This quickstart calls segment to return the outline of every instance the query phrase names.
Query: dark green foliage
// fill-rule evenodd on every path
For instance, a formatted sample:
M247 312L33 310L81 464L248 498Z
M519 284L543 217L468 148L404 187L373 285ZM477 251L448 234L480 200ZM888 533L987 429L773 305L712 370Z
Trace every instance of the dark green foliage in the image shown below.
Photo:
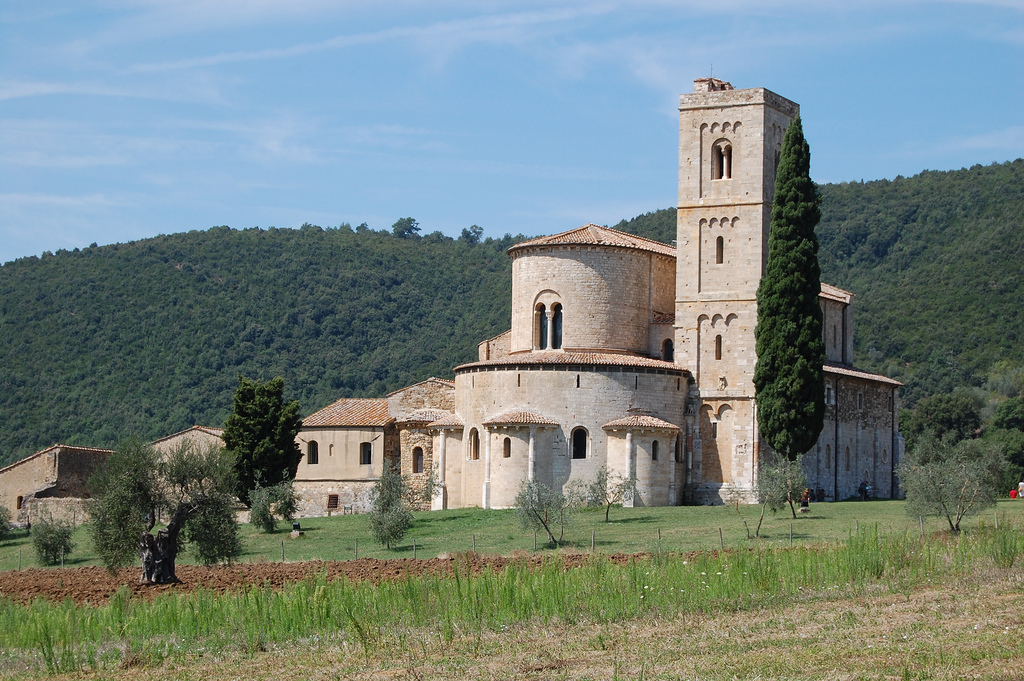
M413 515L408 501L409 491L407 482L398 469L390 460L385 459L381 476L374 485L371 495L371 509L368 515L369 530L376 541L390 549L404 537L412 523Z
M515 501L515 516L524 530L544 531L551 545L558 545L564 537L564 531L574 514L585 500L585 491L577 487L571 489L566 493L549 487L534 480L523 481ZM559 533L557 539L553 532L558 525Z
M9 539L13 536L13 529L11 526L11 515L9 509L5 506L0 506L0 543Z
M169 522L167 528L157 533L158 538L162 532L170 543L165 563L172 579L180 534L190 544L197 559L207 564L241 555L241 545L234 517L235 462L233 456L225 450L214 447L201 448L187 442L163 457L149 445L137 439L121 442L115 451L88 482L93 499L91 529L95 551L109 570L131 564L140 553L140 538L149 537L159 517ZM144 564L144 577L152 576ZM145 581L167 581L148 577Z
M378 396L431 376L451 376L452 367L476 358L476 343L509 328L512 272L505 252L514 238L485 239L476 245L450 239L400 239L365 227L361 229L250 229L242 231L222 227L14 261L0 267L0 466L57 442L112 447L128 432L149 440L198 424L219 425L227 418L239 374L263 378L283 376L291 396L313 411L341 397Z
M613 504L621 504L625 501L633 499L637 493L637 477L635 471L626 477L613 473L609 473L606 466L602 466L598 471L593 481L586 488L586 501L588 505L605 507L605 522L610 522L610 510Z
M415 236L420 230L419 223L414 219L410 217L401 218L394 223L392 227L392 233L399 238L407 238Z
M1015 429L1020 431L1024 431L1024 397L1014 397L1004 401L997 406L993 418L992 425L997 428L1006 429Z
M799 117L787 128L778 169L770 229L767 266L757 292L758 319L755 331L757 362L754 375L758 422L763 436L775 451L792 461L814 445L823 426L824 412L824 391L823 366L825 351L822 335L822 315L819 302L820 274L817 259L818 246L815 229L820 217L817 192L809 177L810 157L809 147L803 137L801 122Z
M256 486L249 495L250 501L250 523L254 525L261 531L265 533L275 532L278 518L288 522L292 521L297 511L297 499L291 481L284 481L269 487Z
M912 411L903 411L900 416L900 429L906 439L908 450L912 450L920 439L926 436L955 443L963 439L975 437L980 434L981 416L978 406L973 398L964 392L957 392L949 394L938 394L920 401Z
M952 532L959 534L961 519L993 506L1000 492L1005 461L997 446L978 439L968 439L957 442L939 439L925 435L909 453L897 471L907 499L906 512L911 516L938 516L946 519Z
M295 438L302 425L298 401L284 402L284 380L280 377L264 382L239 376L239 384L234 396L232 413L226 421L223 437L226 448L235 455L237 478L237 493L240 500L248 505L250 492L258 485L272 487L281 482L293 479L302 455Z
M758 501L763 505L755 534L758 538L766 508L774 513L789 505L794 519L796 520L795 501L799 499L808 482L800 455L796 460L778 457L771 461L765 460L760 464L757 486Z
M69 520L63 519L46 518L33 523L31 531L32 544L40 563L46 565L55 565L60 563L72 553L74 546L72 538L74 527Z

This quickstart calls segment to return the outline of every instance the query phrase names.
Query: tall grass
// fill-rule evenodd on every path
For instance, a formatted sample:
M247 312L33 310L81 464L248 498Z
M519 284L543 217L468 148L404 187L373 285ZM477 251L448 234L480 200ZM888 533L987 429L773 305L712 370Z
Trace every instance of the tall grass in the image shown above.
M465 554L455 558L455 575L411 577L375 585L368 582L329 581L320 573L276 591L266 584L224 594L203 590L187 594L164 593L151 601L132 600L126 590L119 591L106 605L94 606L38 601L26 606L0 600L0 650L21 651L23 662L52 673L180 656L238 650L254 652L292 641L307 645L344 639L371 653L404 645L411 630L423 632L440 641L532 620L599 623L691 612L714 613L771 606L795 600L847 596L878 588L897 590L952 571L967 571L993 563L1006 566L1005 536L984 528L954 541L924 540L908 534L884 536L872 527L839 543L699 553L690 558L665 554L618 565L597 556L581 567L567 570L557 558L548 558L539 568L515 563L498 572L470 575Z

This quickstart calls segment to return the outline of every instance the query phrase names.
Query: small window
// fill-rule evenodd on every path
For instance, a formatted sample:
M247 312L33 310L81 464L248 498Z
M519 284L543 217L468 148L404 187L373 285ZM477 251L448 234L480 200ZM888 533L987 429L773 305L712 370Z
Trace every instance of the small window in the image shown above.
M715 339L715 360L721 360L722 358L723 347L722 336L718 335Z
M412 473L423 473L424 469L424 453L422 448L417 446L413 449L412 460Z
M372 442L362 442L360 445L360 465L370 465L372 462Z
M335 510L339 508L339 495L335 494L329 494L327 501L327 510Z
M581 386L581 378L579 374L577 374L576 379L576 388L580 388Z
M310 441L307 446L307 464L312 465L318 464L318 443L315 441Z
M730 179L732 174L732 147L726 142L720 142L714 145L712 156L712 179Z
M825 457L825 465L826 469L831 469L832 465L831 446L826 444Z
M511 440L509 437L505 437L503 443L503 458L511 458Z
M858 409L863 409L864 407L864 402L863 393L859 392L858 393L857 397Z
M562 345L563 321L562 305L557 303L552 306L552 328L551 349L561 349Z
M663 344L662 353L662 360L669 362L674 362L674 343L672 339L666 339ZM678 388L678 380L677 382L677 390Z
M683 463L681 437L677 437L675 440L675 444L674 457L676 463Z
M825 404L833 404L833 400L832 385L826 385L825 394Z
M470 460L479 460L480 456L480 440L479 433L475 428L471 430L470 437Z
M584 428L577 428L572 434L572 459L587 459L588 433Z
M718 435L718 423L714 421L711 424L711 431L712 439L717 439Z
M883 464L888 462L888 452L886 447L883 447L882 456L882 460Z
M536 314L537 326L537 347L540 349L546 349L548 345L548 327L546 309L544 303L537 306Z
M720 235L716 240L716 264L723 264L724 260L724 238Z
M850 451L848 445L845 449L844 456L845 470L850 472Z
M23 500L24 500L23 496L18 496L16 500L16 510L21 510L23 507Z
M651 455L652 461L657 461L659 453L659 442L656 440L652 442L651 451Z

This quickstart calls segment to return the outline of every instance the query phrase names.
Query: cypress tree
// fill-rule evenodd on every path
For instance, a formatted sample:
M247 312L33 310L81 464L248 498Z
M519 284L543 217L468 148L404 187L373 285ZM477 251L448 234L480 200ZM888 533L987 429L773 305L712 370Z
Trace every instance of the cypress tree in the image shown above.
M822 312L819 304L820 272L817 256L818 242L814 231L820 217L818 193L809 175L810 151L803 135L801 122L798 117L786 131L777 173L769 236L767 267L757 292L758 321L755 330L757 362L754 377L758 422L762 436L779 453L792 461L813 447L824 425L824 389L823 366L825 351L822 333Z

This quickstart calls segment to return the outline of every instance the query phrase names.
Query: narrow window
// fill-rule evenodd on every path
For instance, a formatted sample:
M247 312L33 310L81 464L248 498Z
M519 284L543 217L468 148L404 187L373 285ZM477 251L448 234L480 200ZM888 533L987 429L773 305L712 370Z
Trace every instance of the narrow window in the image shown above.
M858 391L857 399L858 405L858 409L863 409L864 405L863 393L859 392Z
M826 444L825 457L825 465L826 469L830 469L832 467L831 454L831 446Z
M832 389L831 385L826 385L825 402L827 404L832 404L833 400Z
M666 339L663 344L662 355L664 361L670 362L674 362L674 343L672 339ZM678 384L677 387L678 390Z
M517 387L521 387L521 374L517 374Z
M675 445L674 456L676 463L683 463L682 452L681 437L677 437L675 441Z
M726 145L723 150L724 179L731 179L732 173L732 150L731 146Z
M716 264L723 264L724 260L724 239L722 236L718 236L716 242Z
M587 431L583 428L577 428L572 434L572 459L587 459L588 436Z
M362 442L360 445L360 465L370 465L372 462L372 442Z
M886 447L883 447L882 458L882 462L887 464L888 460L888 452Z
M329 494L327 501L327 510L335 510L339 508L339 495L335 494Z
M634 388L637 389L638 389L638 376L635 376L635 381Z
M552 328L551 349L561 349L562 345L562 339L563 319L562 308L561 304L555 303L552 308Z
M23 505L23 496L18 496L16 500L16 510L18 510L22 509Z
M715 145L712 152L712 179L730 179L732 174L732 149L729 144L722 142Z
M715 360L722 360L722 335L717 335L715 341Z
M511 458L511 440L509 437L505 437L503 443L503 458Z
M479 433L475 428L471 430L470 437L470 456L471 460L478 460L480 457L480 442Z
M718 423L713 421L711 424L711 429L712 439L717 439L718 435Z
M580 388L581 386L581 378L579 374L576 377L576 388Z
M422 448L417 446L413 449L412 462L412 473L423 473L424 465L424 453Z
M681 379L679 378L677 378L676 385L676 389L678 392L681 388Z
M652 461L657 461L659 452L659 442L656 440L652 442L651 455Z
M845 465L845 470L850 472L850 451L848 446L847 446L844 453Z
M307 464L312 465L318 464L318 443L315 441L310 441L307 446Z
M537 308L537 323L538 327L537 334L538 341L537 345L539 349L546 349L548 344L548 334L546 308L542 303Z

